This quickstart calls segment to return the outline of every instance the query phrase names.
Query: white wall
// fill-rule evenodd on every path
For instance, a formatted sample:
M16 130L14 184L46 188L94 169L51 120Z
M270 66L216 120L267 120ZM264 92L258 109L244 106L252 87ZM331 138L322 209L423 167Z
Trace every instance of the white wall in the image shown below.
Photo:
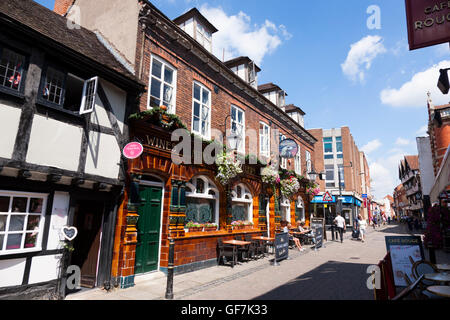
M116 139L114 136L91 131L90 134L85 171L86 173L116 179L118 178L121 152Z
M18 259L0 260L0 287L15 286L22 284L25 267L26 262L26 258L22 258Z
M20 119L21 112L21 108L16 108L0 103L0 157L6 158L10 159L12 156Z
M82 128L74 126L55 120L38 115L34 116L26 162L30 163L48 166L52 166L73 171L77 171L78 167L82 136Z
M416 139L419 158L420 179L421 181L422 191L423 195L430 195L431 190L434 184L434 179L435 179L433 167L432 154L430 143L430 139L427 135L427 137L417 137Z
M63 238L61 231L62 227L67 225L67 220L69 208L70 195L66 192L60 192L56 191L54 195L53 202L51 218L50 227L48 238L47 249L52 250L58 249L60 246L60 242Z
M61 255L51 255L47 256L37 256L32 258L29 279L29 284L31 284L49 281L56 279L58 276L59 260L61 259Z

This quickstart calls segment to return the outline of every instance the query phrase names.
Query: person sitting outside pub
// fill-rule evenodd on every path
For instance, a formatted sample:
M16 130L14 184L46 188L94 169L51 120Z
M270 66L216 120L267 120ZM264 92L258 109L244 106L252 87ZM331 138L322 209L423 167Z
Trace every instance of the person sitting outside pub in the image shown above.
M298 222L297 220L297 224L299 232L300 232L313 242L314 245L316 241L315 240L314 232L312 229L305 227L305 222L299 220Z
M286 221L282 221L281 224L281 225L283 228L283 232L288 233L289 235L289 240L294 242L299 251L303 251L305 250L301 245L300 240L289 233L290 228L291 230L292 225Z

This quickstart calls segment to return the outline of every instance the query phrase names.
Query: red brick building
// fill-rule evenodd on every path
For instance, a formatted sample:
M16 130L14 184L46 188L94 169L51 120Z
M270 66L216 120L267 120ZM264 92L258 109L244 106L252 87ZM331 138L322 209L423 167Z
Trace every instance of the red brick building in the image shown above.
M263 91L258 91L257 74L261 70L249 57L240 57L224 63L212 55L212 34L218 30L195 8L172 21L148 1L56 1L55 7L63 15L64 8L72 2L81 9L80 23L101 33L119 53L127 65L134 70L137 77L148 84L146 93L140 98L140 107L130 124L131 137L144 145L144 154L139 158L129 161L130 187L126 192L118 216L114 246L112 272L122 287L133 286L135 274L157 270L166 271L168 266L169 236L175 239L175 272L184 272L217 264L217 241L236 237L266 233L273 236L281 221L308 220L309 197L306 193L307 175L312 165L315 138L303 128L303 110L290 107L286 114L284 99L272 100L272 96L285 98L285 92L275 85L263 86ZM243 166L243 173L224 186L217 178L218 166L200 161L193 164L176 164L172 159L171 151L174 143L171 139L172 130L184 126L198 137L202 152L212 145L212 141L226 144L238 154L249 157ZM302 176L299 191L288 199L281 197L279 189L275 189L276 201L272 189L262 182L260 172L262 163L269 162L274 165L280 165L284 174ZM279 142L286 139L293 139L299 148L296 157L279 161ZM215 231L192 232L187 226L188 221L216 223ZM246 230L234 228L233 221L245 220L253 224ZM253 163L249 160L257 158L262 162ZM234 146L230 134L236 138ZM168 112L159 110L163 106ZM223 142L224 133L228 138Z
M369 169L364 157L358 149L348 127L343 127L332 129L312 129L308 130L317 140L314 151L314 159L315 169L319 172L324 173L324 179L320 181L321 194L315 197L313 201L315 215L326 217L327 224L331 223L335 216L338 208L337 199L340 193L344 197L342 204L343 216L346 220L348 225L352 226L358 214L362 213L363 201L362 194L370 194L370 176ZM321 201L321 197L326 191L333 195L334 201L329 205Z

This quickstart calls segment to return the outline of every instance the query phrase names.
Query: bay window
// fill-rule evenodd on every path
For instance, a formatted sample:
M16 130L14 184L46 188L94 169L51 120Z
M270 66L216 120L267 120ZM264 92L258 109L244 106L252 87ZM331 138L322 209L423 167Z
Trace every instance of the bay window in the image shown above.
M149 108L159 107L163 105L167 107L167 112L170 113L175 114L176 79L176 70L166 62L153 56L151 62L149 85L149 99L148 104Z

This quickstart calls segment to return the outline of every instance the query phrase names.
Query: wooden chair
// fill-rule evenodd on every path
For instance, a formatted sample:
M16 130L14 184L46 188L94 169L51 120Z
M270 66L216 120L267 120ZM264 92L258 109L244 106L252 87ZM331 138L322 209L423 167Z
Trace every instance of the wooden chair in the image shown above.
M243 261L248 261L249 259L250 249L249 245L244 245L246 246L238 246L237 249L238 255L241 259ZM245 241L244 240L242 236L235 236L235 240L241 241ZM244 260L244 255L245 257L246 260Z
M422 275L413 283L410 282L410 279L409 281L411 284L403 290L391 300L395 301L402 300L412 294L416 295L415 294L414 291L416 290L423 278L423 275ZM405 274L404 277L406 276L405 281L407 277L409 279Z
M220 238L219 238L217 243L218 251L218 262L220 263L221 258L224 263L225 263L225 259L224 261L223 258L231 257L232 258L231 265L233 269L236 263L237 265L237 250L236 246L232 245L228 245L224 244L222 239Z
M439 273L438 269L435 265L428 261L425 260L415 261L412 267L412 272L413 276L417 279L422 275L429 273ZM425 290L427 285L428 286L435 284L435 282L428 280L423 280L421 284L423 290Z

